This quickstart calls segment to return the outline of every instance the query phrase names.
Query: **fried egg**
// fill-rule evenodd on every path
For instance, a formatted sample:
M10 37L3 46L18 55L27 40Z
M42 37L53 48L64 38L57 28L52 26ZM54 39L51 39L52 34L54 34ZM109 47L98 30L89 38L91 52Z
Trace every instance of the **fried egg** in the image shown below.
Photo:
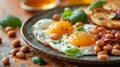
M58 50L57 51L65 53L66 50L70 48L78 48L83 54L84 55L91 55L95 54L94 50L92 48L96 40L96 39L94 35L90 33L90 29L94 27L94 25L88 24L84 24L83 27L85 31L79 32L81 31L76 30L78 29L68 21L54 21L51 19L42 19L38 21L33 25L33 32L34 36L37 40L38 41L44 44L47 42L51 48L52 47L54 50ZM53 33L55 33L60 35L61 36L59 40L55 40L51 39L49 35Z

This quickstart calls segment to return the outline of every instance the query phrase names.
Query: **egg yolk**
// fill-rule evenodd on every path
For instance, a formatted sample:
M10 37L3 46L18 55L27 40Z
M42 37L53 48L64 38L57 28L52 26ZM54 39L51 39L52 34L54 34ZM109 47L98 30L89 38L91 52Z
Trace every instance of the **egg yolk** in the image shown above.
M59 22L55 22L49 26L47 30L49 31L46 31L50 34L54 33L57 34L62 35L63 34L67 34L71 32L72 32L73 28L70 22L68 21L57 21Z
M76 46L88 46L94 44L96 40L95 36L89 33L85 32L76 32L72 34L71 34L69 38L68 37L68 41L72 44Z

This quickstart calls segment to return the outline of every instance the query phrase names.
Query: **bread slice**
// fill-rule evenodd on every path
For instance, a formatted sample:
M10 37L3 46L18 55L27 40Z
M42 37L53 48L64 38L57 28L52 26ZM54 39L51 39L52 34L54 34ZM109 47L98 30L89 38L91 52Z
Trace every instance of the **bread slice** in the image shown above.
M120 20L114 20L109 18L111 13L113 13L109 11L102 8L97 8L95 9L94 9L92 14L90 16L91 21L96 24L101 26L105 26L111 28L119 28L120 30Z
M107 1L103 6L104 9L109 10L115 11L116 9L120 8L120 0L107 0Z

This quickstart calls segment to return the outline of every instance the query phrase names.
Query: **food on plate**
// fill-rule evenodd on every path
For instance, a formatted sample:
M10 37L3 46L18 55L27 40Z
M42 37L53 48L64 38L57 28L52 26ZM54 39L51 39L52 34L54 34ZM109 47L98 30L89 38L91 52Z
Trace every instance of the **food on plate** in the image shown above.
M62 17L64 20L68 20L73 24L75 24L77 22L83 22L83 23L87 21L87 17L86 13L82 10L81 9L77 9L73 11L73 10L69 8L65 8L63 14L62 13Z
M60 16L58 14L54 14L53 19L54 20L59 21L60 20Z
M103 6L104 9L109 10L115 11L116 9L120 8L120 0L105 0L107 1Z
M117 9L116 12L105 9L102 6L108 3L110 1L102 0L98 0L98 1L94 3L84 10L80 8L73 9L66 7L63 12L59 15L55 13L51 18L44 18L37 21L32 27L33 31L32 31L34 36L36 40L40 42L54 50L64 53L66 56L74 58L79 58L83 57L87 55L97 55L96 59L97 58L99 60L108 60L110 55L120 55L119 53L120 53L120 16L119 9L115 8ZM92 13L86 13L88 10L88 12L90 11ZM90 10L87 9L89 8Z
M79 49L80 48L83 53L87 55L90 54L94 54L94 51L92 51L92 47L95 41L96 41L95 36L90 33L85 31L86 28L87 30L88 32L89 30L87 28L90 27L89 23L87 26L87 24L83 26L82 26L84 30L79 30L78 28L80 27L75 27L77 26L73 25L68 21L62 21L64 20L58 21L54 21L50 19L41 19L43 20L39 20L36 24L33 25L33 33L36 39L42 43L46 43L47 42L49 46L53 49L58 51L61 52L65 53L66 51L67 50L73 48ZM54 38L50 36L53 35L57 37L58 38ZM92 25L91 25L92 28L94 26ZM80 37L81 39L78 38ZM84 50L85 48L85 52Z
M96 24L101 26L105 26L111 28L120 28L120 19L117 20L113 19L110 18L112 13L114 12L111 11L109 11L102 8L97 8L95 9L94 9L92 14L90 15L90 19ZM115 14L116 13L114 13L114 14ZM115 19L115 16L114 17Z
M91 10L97 7L101 7L106 1L107 0L99 0L91 4L88 8L90 10Z

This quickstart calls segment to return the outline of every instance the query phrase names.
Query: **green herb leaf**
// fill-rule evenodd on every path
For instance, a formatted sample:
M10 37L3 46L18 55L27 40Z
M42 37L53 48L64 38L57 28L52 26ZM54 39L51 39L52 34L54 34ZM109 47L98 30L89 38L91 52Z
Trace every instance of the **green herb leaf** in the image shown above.
M87 18L87 17L86 13L82 10L81 9L77 9L73 11L69 8L65 8L65 9L62 15L62 19L70 21L73 25L74 24L77 22L86 22Z
M0 25L5 28L5 27L10 26L15 27L13 28L19 27L23 24L22 23L20 19L14 16L10 15L8 16L4 17L6 18L0 19Z
M116 14L112 12L109 17L110 19L114 19L116 16Z
M69 8L65 8L63 14L62 13L62 18L65 20L69 20L69 18L71 15L73 11Z
M75 9L69 19L72 24L75 24L77 22L84 22L82 23L86 22L87 18L87 17L86 13L82 10L80 9L76 9L76 11Z
M56 41L51 41L55 44L58 44L62 42L61 38L60 40Z
M89 10L92 10L93 8L100 7L107 1L105 0L99 0L93 3L89 6L88 7Z
M71 46L67 46L67 48L71 48Z
M36 57L38 56L32 58L32 62L36 64L45 65L47 63L40 57Z
M79 49L75 48L69 48L71 49L67 49L65 52L65 54L69 57L75 57L73 58L83 57L83 55L81 51Z
M104 18L102 17L100 17L99 20L104 20Z
M55 41L51 41L55 44L57 44L57 42Z
M79 31L84 31L83 27L81 26L80 26L76 29Z
M63 42L62 41L61 38L58 42L59 43Z

